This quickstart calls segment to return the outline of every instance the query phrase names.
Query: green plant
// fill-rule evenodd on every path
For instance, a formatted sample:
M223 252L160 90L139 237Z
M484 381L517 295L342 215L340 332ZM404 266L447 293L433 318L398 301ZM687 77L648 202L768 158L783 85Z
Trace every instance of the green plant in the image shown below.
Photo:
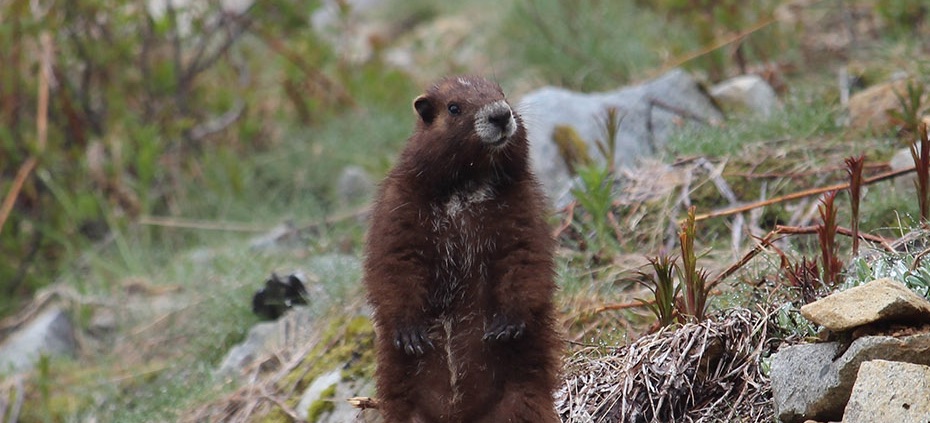
M923 113L926 87L921 81L915 80L909 80L906 86L906 91L903 95L895 90L894 93L900 108L887 111L888 115L900 125L900 133L902 137L909 140L918 133L918 127L921 123L922 113Z
M911 144L909 149L916 169L916 178L915 182L917 193L921 220L921 224L926 226L930 221L930 138L928 138L928 129L926 123L920 123L919 128L919 142Z
M592 233L602 248L616 243L618 234L615 233L615 218L613 214L613 193L615 182L615 166L616 140L622 120L622 115L614 108L607 108L602 123L603 138L595 140L595 144L605 164L593 164L590 158L581 158L572 166L580 179L581 187L572 190L572 194L578 202L590 215L591 223L586 231ZM561 137L555 141L564 141Z
M504 18L500 36L488 37L491 42L488 48L502 58L501 62L514 67L508 74L523 75L528 69L537 73L545 80L559 85L582 90L600 90L613 88L633 78L638 71L654 68L662 62L658 49L675 48L685 50L690 48L690 40L681 29L666 25L661 17L647 9L626 1L519 0L515 2ZM628 37L616 28L633 28L637 29L637 37ZM508 39L511 43L499 43L499 39Z
M679 232L682 265L679 270L681 283L684 287L684 299L681 314L697 321L704 320L706 310L707 290L706 284L707 280L707 273L705 269L698 270L696 266L697 258L694 250L695 228L695 207L691 206L688 211L688 215Z
M676 316L676 299L680 289L680 284L676 284L674 275L677 271L676 259L666 254L661 254L648 260L651 272L638 271L641 281L653 294L652 301L637 299L656 316L660 328L674 323Z
M708 73L711 80L719 80L725 77L732 62L739 67L741 73L746 73L749 60L769 61L771 56L784 49L784 40L788 38L781 35L777 26L770 26L773 14L778 2L771 0L757 0L749 3L739 0L637 0L636 4L649 8L669 17L671 21L689 30L689 35L700 45L702 54L693 62L694 66ZM762 33L755 36L741 34L751 27L762 29ZM733 40L731 44L724 41Z
M919 23L925 22L929 10L927 4L922 0L876 0L875 7L879 14L886 22L892 33L907 34L913 33Z

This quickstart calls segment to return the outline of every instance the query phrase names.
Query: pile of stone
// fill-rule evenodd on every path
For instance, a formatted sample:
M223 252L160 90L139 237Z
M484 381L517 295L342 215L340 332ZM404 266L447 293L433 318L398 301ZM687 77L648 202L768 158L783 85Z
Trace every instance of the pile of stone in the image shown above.
M892 279L879 279L857 287L831 295L801 308L802 316L823 327L832 335L833 341L791 346L781 350L772 356L771 381L776 415L783 423L824 422L863 423L886 422L930 422L930 301Z

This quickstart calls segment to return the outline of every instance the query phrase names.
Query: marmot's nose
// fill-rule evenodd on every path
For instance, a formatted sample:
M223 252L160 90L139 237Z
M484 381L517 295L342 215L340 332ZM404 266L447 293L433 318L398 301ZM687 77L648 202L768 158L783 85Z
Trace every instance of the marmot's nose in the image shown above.
M493 124L499 128L500 130L505 131L512 117L512 113L510 109L506 109L488 116L488 120Z

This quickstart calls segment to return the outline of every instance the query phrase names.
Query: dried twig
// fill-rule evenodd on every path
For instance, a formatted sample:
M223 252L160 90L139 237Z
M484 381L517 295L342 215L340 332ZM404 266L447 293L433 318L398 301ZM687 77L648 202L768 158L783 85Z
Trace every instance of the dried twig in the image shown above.
M51 75L52 49L51 35L45 31L40 34L40 42L42 49L39 77L37 112L37 148L38 154L44 152L47 141L49 87ZM20 167L12 184L0 208L0 233L8 218L26 180L38 164L38 159L33 154Z
M789 226L777 225L775 231L782 234L817 234L817 226ZM892 240L887 239L879 236L860 232L858 238L881 245L886 250L890 252L895 252L894 248L891 245ZM852 230L841 226L837 226L837 233L843 235L850 237L854 236Z
M278 406L279 409L290 417L293 421L298 422L304 422L305 420L300 418L294 409L289 406L279 399L265 393L261 398L271 402Z
M260 225L236 222L223 222L181 218L175 217L147 216L140 216L138 223L142 225L156 226L172 228L208 230L214 230L236 232L266 232L272 229L264 225Z
M565 216L563 219L561 224L554 230L552 234L553 238L558 238L564 231L570 227L572 222L574 219L574 210L576 206L577 202L573 199L563 210Z
M814 188L790 194L748 204L741 206L711 212L695 216L695 221L700 221L718 217L726 216L751 210L757 208L779 203L796 199L819 195L831 191L845 190L849 188L849 183L844 183L818 188ZM863 186L893 178L916 171L914 167L910 167L880 174L870 178L863 179L862 184Z
M725 279L747 264L751 260L760 253L775 240L775 236L780 233L776 230L770 232L762 238L759 238L759 242L755 247L745 254L742 258L719 274L711 281L707 284L705 288L708 292L715 287Z
M708 320L698 324L686 324L671 330L665 328L618 348L590 348L577 352L566 364L564 383L556 395L556 408L564 421L626 422L631 421L730 421L723 417L733 409L748 422L767 422L773 419L767 378L759 370L759 358L766 348L769 314L734 308L715 320ZM715 407L723 396L728 407Z
M374 398L366 397L353 397L346 400L349 404L356 408L363 410L368 409L378 409L380 404L378 400Z
M613 304L604 305L600 306L592 311L592 313L597 314L605 311L618 310L643 307L655 303L655 299L648 300L638 300L633 302Z

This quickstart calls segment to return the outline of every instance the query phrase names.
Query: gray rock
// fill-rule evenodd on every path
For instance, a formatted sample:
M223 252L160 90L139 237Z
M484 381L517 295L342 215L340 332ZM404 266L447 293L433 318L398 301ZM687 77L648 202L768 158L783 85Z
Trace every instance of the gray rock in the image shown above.
M375 185L370 176L365 170L358 166L348 166L341 171L336 183L336 195L340 204L345 205L357 204L361 202L368 201L375 189Z
M244 369L268 352L270 346L274 343L274 339L277 331L277 321L259 323L251 328L245 341L234 346L226 355L216 373L220 377L232 377L240 375Z
M844 414L843 423L870 423L879 422L924 423L930 422L930 367L916 364L881 360L865 361L860 367L857 378Z
M616 108L623 117L616 142L615 162L618 167L629 167L637 158L653 154L662 147L674 130L689 122L704 124L722 121L723 116L711 99L693 78L683 70L675 69L654 80L638 85L600 93L580 93L554 87L545 87L525 95L517 107L525 121L531 146L531 154L534 171L542 183L550 199L561 198L571 187L571 176L552 138L556 126L571 126L588 145L588 150L595 159L603 161L597 152L596 141L604 138L604 119L608 108Z
M844 291L838 292L803 306L800 311L805 318L835 332L843 331L871 323L883 321L907 321L912 324L930 322L930 301L915 293L901 283L888 278L882 278Z
M370 380L343 380L341 370L344 366L339 366L334 369L319 376L304 390L296 410L298 416L302 419L307 420L309 416L309 408L318 401L329 401L332 405L331 409L315 416L314 422L321 423L364 422L380 421L378 412L364 413L354 407L345 400L349 398L360 396L373 396L374 388Z
M903 148L896 151L895 153L889 161L889 166L892 171L896 171L915 167L915 165L909 148ZM915 172L910 174L901 176L893 179L893 187L900 193L911 193L915 191L916 176Z
M335 395L328 395L325 399L322 394L331 387L338 384L341 380L341 365L334 369L319 376L311 382L309 386L304 391L301 397L296 410L297 415L303 420L307 420L310 406L317 401L331 401L335 399Z
M249 242L249 247L253 250L264 251L287 247L292 247L297 245L298 237L296 229L292 222L286 222L276 226L268 231L252 238Z
M77 348L71 319L63 309L53 306L40 313L9 336L0 345L0 373L10 370L16 372L30 369L41 356L56 357L73 357Z
M314 315L307 307L299 307L290 310L276 321L258 323L251 328L245 340L231 348L215 372L216 376L222 378L234 378L239 376L259 360L270 356L275 353L303 344L311 335L306 329L314 319Z
M883 359L925 365L930 364L930 334L925 333L905 337L877 336L862 337L852 342L848 349L836 358L842 347L836 342L799 345L786 348L773 355L770 375L776 415L783 423L802 422L807 419L822 421L839 421L849 397L861 363L877 359Z
M773 88L763 79L757 75L741 75L719 83L710 89L709 93L726 113L748 113L765 117L770 116L779 106L779 101Z

